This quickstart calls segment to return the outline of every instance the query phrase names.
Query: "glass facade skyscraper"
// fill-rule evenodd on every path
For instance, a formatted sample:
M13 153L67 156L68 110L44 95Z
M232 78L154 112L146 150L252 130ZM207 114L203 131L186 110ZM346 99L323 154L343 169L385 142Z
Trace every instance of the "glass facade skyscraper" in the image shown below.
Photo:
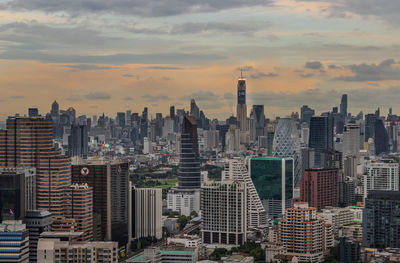
M250 159L249 166L251 179L262 202L270 218L274 218L281 214L284 209L284 204L286 208L293 197L293 158L265 157L254 157Z
M200 189L201 183L200 171L199 156L198 142L197 129L197 124L196 120L194 116L185 116L183 120L182 126L181 143L180 164L179 171L179 189Z
M321 167L321 153L326 150L333 150L333 125L334 127L333 118L330 116L327 117L312 117L310 123L309 147L310 148L314 149L315 154L314 163L314 167Z

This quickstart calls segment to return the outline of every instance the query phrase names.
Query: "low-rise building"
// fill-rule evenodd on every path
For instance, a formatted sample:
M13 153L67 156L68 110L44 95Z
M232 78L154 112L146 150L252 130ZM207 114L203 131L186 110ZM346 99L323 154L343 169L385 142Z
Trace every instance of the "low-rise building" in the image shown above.
M59 239L49 239L45 238L39 240L38 244L37 257L38 262L44 263L63 262L88 262L99 263L101 262L118 263L118 242L78 242L62 241Z
M185 236L170 237L167 239L167 243L168 245L173 244L181 244L185 246L186 247L193 248L197 248L200 246L201 242L201 238L194 236L185 235Z
M322 211L318 214L325 219L326 223L331 224L333 228L334 234L337 235L340 228L345 225L352 223L354 219L353 216L354 215L352 211L348 207L344 208L339 208L327 207L329 208L322 209Z
M172 250L164 249L160 250L159 248L149 248L144 250L144 252L136 256L131 258L126 261L128 263L173 263L171 262L180 263L195 263L197 260L196 256L196 252L194 249L176 250Z

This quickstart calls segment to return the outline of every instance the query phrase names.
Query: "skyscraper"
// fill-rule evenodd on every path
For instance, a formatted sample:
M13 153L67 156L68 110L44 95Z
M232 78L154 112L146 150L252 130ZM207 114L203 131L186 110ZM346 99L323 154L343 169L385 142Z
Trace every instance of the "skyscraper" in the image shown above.
M93 241L93 188L88 186L87 184L72 184L67 191L67 209L66 216L69 218L74 218L76 222L76 227L75 231L84 233L77 239L80 241Z
M313 117L316 111L308 107L308 105L303 105L301 108L301 122L306 122L309 127L310 123L311 117Z
M62 155L60 150L53 147L52 122L43 118L10 117L7 121L7 130L0 130L0 166L5 167L12 167L23 166L36 168L37 176L37 209L49 210L53 216L63 216L65 205L65 192L71 183L70 159Z
M305 171L303 180L301 181L300 194L300 200L303 202L308 202L310 207L314 207L320 210L328 206L337 207L339 199L338 196L338 169L309 169Z
M368 197L365 201L365 207L363 213L363 246L373 248L396 248L400 247L400 191L369 191Z
M162 189L158 188L138 188L132 187L132 206L131 210L132 216L132 238L136 239L143 237L155 237L158 239L162 239Z
M198 143L197 128L197 124L196 120L194 116L185 116L183 120L182 126L181 143L180 164L179 171L179 188L184 189L200 189L201 180L200 173L199 154Z
M238 80L237 89L237 120L239 124L239 127L241 131L246 131L248 130L247 121L247 115L246 94L246 81L242 74Z
M344 128L343 139L343 155L344 157L349 156L354 156L358 159L359 158L360 144L360 126L359 124L351 123L347 123Z
M340 108L340 114L342 114L345 118L347 115L348 99L348 98L347 94L343 94L341 99Z
M18 263L29 263L29 234L24 223L23 225L21 220L4 220L0 225L0 242L1 246L0 253L0 262L4 262L11 263L15 262Z
M201 206L203 226L202 227L202 240L204 244L216 244L241 245L247 241L247 218L247 188L245 182L240 182L237 180L224 180L202 185L201 190Z
M78 156L83 158L87 158L88 154L88 142L89 144L88 127L85 125L80 125L74 124L72 125L71 126L71 133L68 137L68 155L69 157Z
M38 108L29 108L28 111L28 115L30 118L33 117L38 117L39 115L39 113Z
M389 139L388 134L386 128L385 128L382 120L381 119L377 119L379 120L376 120L374 130L375 128L374 136L375 150L375 154L378 155L382 153L385 153L389 151Z
M314 149L315 155L314 162L315 160L315 167L322 167L320 162L321 158L321 153L325 150L333 150L333 118L330 116L327 117L312 117L310 123L309 147Z
M253 121L253 125L252 130L251 129L253 139L256 140L259 136L263 136L264 134L265 119L264 110L264 105L253 105L252 114Z
M302 166L301 157L300 142L299 133L296 124L293 119L289 118L282 118L278 120L278 124L276 128L273 142L272 153L273 157L286 158L293 158L293 165L294 177L293 181L294 183L293 187L298 189L302 175Z
M267 211L269 218L276 218L284 213L286 207L290 207L293 196L293 159L291 158L265 157L267 158L257 157L252 157L249 162L249 166L250 176L253 183L266 211Z
M86 184L93 188L93 237L95 241L117 241L120 248L128 243L128 198L129 166L127 162L119 160L113 161L88 161L82 164L72 165L72 180L73 184Z
M375 138L375 125L377 118L375 114L369 114L365 115L365 134L364 141L367 142L369 138Z
M16 171L9 171L5 170L0 173L0 223L4 220L23 220L25 215L25 198L24 194L25 190L25 177L24 173Z
M200 112L199 108L196 103L195 100L196 99L191 99L190 108L190 115L195 117L197 121L199 118L200 120Z
M248 218L247 222L249 228L257 228L262 227L267 225L267 214L262 204L262 203L245 165L241 160L233 159L225 164L225 168L222 174L222 180L237 180L246 183L247 191L247 210Z

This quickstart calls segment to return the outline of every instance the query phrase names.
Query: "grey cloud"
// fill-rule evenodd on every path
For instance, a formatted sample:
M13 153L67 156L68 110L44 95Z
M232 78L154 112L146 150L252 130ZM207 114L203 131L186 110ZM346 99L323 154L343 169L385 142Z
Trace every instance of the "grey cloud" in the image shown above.
M355 64L347 66L346 67L351 70L354 75L352 76L340 76L333 79L333 80L346 81L371 81L394 80L400 80L400 68L398 64L392 59L388 59L383 61L379 64Z
M9 99L21 99L26 98L24 96L16 95L12 96L9 96Z
M182 68L181 67L167 66L151 66L147 67L143 67L146 69L164 70L182 70Z
M254 67L249 65L244 65L246 66L236 68L236 70L241 71L251 71L255 68Z
M64 65L64 67L66 67L79 70L102 70L113 69L112 67L104 66L100 66L89 64L76 64L74 65Z
M104 36L98 31L81 27L63 27L51 26L35 22L26 23L22 22L14 22L6 24L0 26L0 35L2 39L12 42L20 43L23 48L25 44L29 50L33 47L40 49L47 46L57 45L80 46L84 45L93 47L105 44L107 42L115 42L122 39Z
M304 67L310 69L318 69L322 68L322 63L318 61L313 61L309 62L306 62Z
M225 93L223 97L225 98L223 99L230 100L234 100L236 98L235 95L236 94L230 93Z
M250 34L258 31L263 30L271 26L272 24L271 22L261 21L257 22L253 21L252 23L241 21L232 21L230 22L218 22L196 23L191 22L175 25L173 27L170 33L177 34L192 34L209 32L226 33L235 33Z
M123 74L122 76L127 78L131 78L135 76L131 74Z
M91 92L93 93L89 93L84 96L86 99L91 100L108 100L112 98L113 97L109 94L104 92Z
M85 13L106 13L127 15L132 16L132 15L148 17L155 16L170 16L190 13L209 12L214 12L226 9L237 8L256 5L265 6L269 5L274 1L270 0L205 0L201 1L195 0L165 0L161 1L157 0L115 0L111 1L107 0L54 0L50 1L46 0L12 0L3 5L10 9L19 10L36 10L49 13L54 12L65 12L72 15L77 15Z
M314 76L314 74L312 73L309 73L305 74L301 74L300 76L303 78L310 78Z
M147 95L143 95L142 98L144 99L148 102L156 102L161 100L162 101L170 100L170 99L167 95L163 94L154 95L146 94Z
M254 74L252 74L251 73L250 78L255 79L260 79L264 78L275 77L280 76L276 73L271 72L269 73L258 72Z
M21 60L35 60L47 63L83 63L106 64L122 65L123 64L182 64L189 63L193 64L221 60L226 57L214 54L202 54L180 53L157 53L135 54L130 53L124 54L120 53L108 55L64 55L48 53L38 51L34 51L15 49L9 49L0 54L0 59Z
M198 91L191 94L181 97L181 100L189 100L193 98L194 99L197 101L215 101L220 99L219 95L218 95L211 91Z
M128 96L123 99L126 101L130 101L134 100L134 98L129 96Z

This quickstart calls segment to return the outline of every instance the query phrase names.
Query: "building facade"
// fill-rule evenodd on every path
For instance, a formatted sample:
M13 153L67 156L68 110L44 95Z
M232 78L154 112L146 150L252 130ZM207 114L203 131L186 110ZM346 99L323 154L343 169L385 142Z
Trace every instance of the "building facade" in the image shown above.
M249 165L250 177L261 201L270 218L276 218L284 213L285 209L291 205L293 194L293 158L263 157L252 157L249 161Z
M338 193L338 169L309 169L305 171L304 177L301 183L300 192L300 201L308 203L310 207L314 207L320 210L328 206L333 207L338 207L338 200L339 202Z
M132 187L132 202L131 200L132 207L132 238L136 239L143 237L155 237L158 239L162 239L162 189L158 188L138 188Z
M225 181L215 182L203 185L201 189L201 207L203 224L201 233L202 237L202 242L205 244L216 244L241 245L247 241L247 217L247 188L245 183L234 180L223 180Z
M307 203L294 203L294 207L287 209L283 219L278 222L278 243L284 247L286 255L296 256L300 262L323 262L323 257L333 245L333 233L331 225L326 224L325 220L317 217L317 208L309 207Z
M0 225L0 262L11 263L15 262L22 263L29 263L29 235L28 231L25 226L21 220L4 220Z

